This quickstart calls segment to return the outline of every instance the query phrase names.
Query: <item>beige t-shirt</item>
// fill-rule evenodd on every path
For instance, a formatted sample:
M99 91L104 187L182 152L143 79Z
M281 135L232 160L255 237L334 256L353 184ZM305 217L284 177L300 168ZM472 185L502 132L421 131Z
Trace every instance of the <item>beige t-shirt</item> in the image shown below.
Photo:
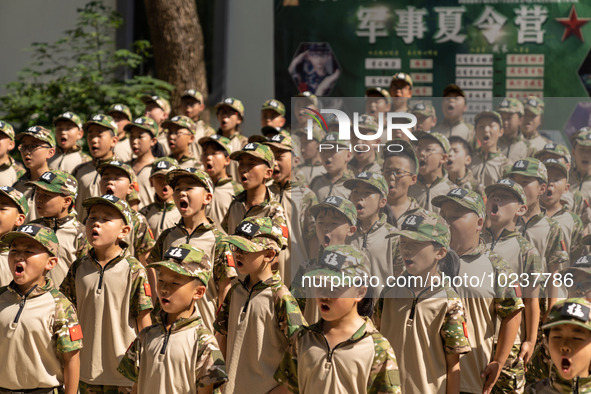
M148 225L152 232L155 239L157 239L163 231L176 225L181 219L181 215L173 201L163 203L159 201L156 201L141 209L140 213L146 217Z
M443 176L436 179L434 183L429 186L422 182L422 177L419 175L416 183L409 188L408 192L408 196L414 198L420 206L424 209L432 212L439 213L440 209L432 204L432 199L437 196L441 195L445 195L456 186L449 180L447 173L444 171Z
M213 198L210 204L206 208L206 215L213 220L217 228L221 229L223 220L235 196L243 191L242 186L230 178L220 180L214 185Z
M0 244L0 286L7 286L13 279L13 277L9 266L8 259L8 254L9 250L8 245Z
M92 159L89 155L85 154L80 148L75 151L72 151L67 153L63 153L60 148L56 148L56 153L53 157L48 160L48 165L50 169L58 169L67 172L71 174L78 165L91 161Z
M82 204L87 198L99 196L101 195L99 181L100 183L100 176L96 169L99 164L117 159L114 157L108 157L110 158L99 160L95 160L84 163L76 167L72 173L72 175L78 180L78 194L75 205L79 220L83 222L87 215L85 208L83 208Z
M322 201L330 196L335 196L348 199L351 191L344 186L346 180L353 178L353 174L348 169L344 174L344 175L333 183L328 174L319 175L310 182L310 189L316 194L318 201Z

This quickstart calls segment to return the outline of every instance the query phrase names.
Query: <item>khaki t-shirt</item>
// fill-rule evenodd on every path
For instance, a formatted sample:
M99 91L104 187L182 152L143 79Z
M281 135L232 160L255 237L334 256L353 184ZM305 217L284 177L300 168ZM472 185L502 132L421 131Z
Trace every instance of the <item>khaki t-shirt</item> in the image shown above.
M518 222L516 228L526 239L534 245L542 258L544 272L553 272L568 267L569 263L569 258L563 233L558 223L554 220L545 216L544 212L540 212L527 220L526 223L522 216Z
M0 288L0 347L5 364L0 369L0 387L10 390L29 390L37 388L49 388L63 385L64 379L61 355L82 349L82 333L75 310L71 302L53 286L51 280L47 280L45 286L35 287L26 295L21 294L14 283L9 286Z
M475 139L475 133L473 125L468 123L462 119L453 124L449 123L446 119L441 120L443 121L437 123L432 132L436 132L440 133L449 139L452 136L459 136L471 144Z
M75 205L79 220L83 222L87 215L86 209L82 205L83 201L91 197L100 196L100 176L96 169L97 165L117 159L113 156L108 158L86 162L78 166L73 170L72 175L78 180L78 194Z
M115 146L114 150L114 154L118 157L124 162L132 161L134 155L131 147L129 137L128 139L126 135L123 139L118 140Z
M145 268L134 258L129 256L124 249L119 256L108 262L103 268L96 260L93 248L90 253L74 263L63 282L60 289L69 300L75 305L85 337L85 346L80 353L80 380L87 384L96 385L131 386L133 383L118 372L117 368L121 359L137 334L137 326L136 319L141 311L152 309L151 292Z
M437 196L441 195L445 195L456 186L448 179L448 176L444 169L443 176L436 179L434 183L429 186L422 182L422 177L419 175L416 183L409 188L408 192L408 196L414 198L420 206L424 209L432 212L439 213L440 209L432 204L432 199Z
M48 164L49 168L61 170L67 172L71 174L78 165L91 161L92 159L90 156L83 152L79 146L76 150L65 153L59 148L56 149L56 153L53 157L48 160Z
M27 200L29 210L25 220L25 224L38 218L38 215L36 211L35 196L36 190L36 186L29 185L25 184L31 180L28 173L25 173L13 186L13 188L21 192Z
M513 163L518 160L522 159L531 155L533 150L528 143L520 133L518 136L508 139L503 136L498 140L498 147L503 154L509 159L509 163Z
M9 162L4 164L0 165L0 186L12 186L19 178L25 174L25 169L11 157L9 157Z
M246 202L247 192L245 191L235 196L222 222L222 230L230 235L234 234L236 227L247 217L269 217L280 221L284 225L286 220L284 211L276 196L267 188L267 193L264 201L261 203L248 209L246 207Z
M315 177L326 174L326 170L320 162L312 163L306 163L306 162L297 167L297 170L303 174L306 185L310 185L311 182Z
M242 186L230 178L224 178L226 179L221 179L214 185L213 198L210 204L206 208L206 215L212 219L216 225L216 227L221 229L223 220L235 196L241 193L243 190Z
M487 186L496 183L498 180L503 178L503 173L506 166L510 164L507 158L500 152L493 152L486 155L482 150L477 150L473 156L472 163L470 168L478 183Z
M181 216L174 202L175 201L165 202L156 201L141 209L140 213L146 217L149 226L155 239L158 239L159 235L165 230L174 226L181 220Z
M320 175L314 178L310 183L310 189L316 194L318 201L322 201L329 196L335 196L347 199L349 198L351 191L344 186L345 181L354 177L352 171L348 170L337 180L332 183L330 176L327 174Z
M8 255L9 249L8 245L4 244L0 244L0 286L7 286L13 279L13 277L9 266L8 259Z
M150 177L152 164L144 166L136 175L139 189L139 194L140 202L139 207L140 209L149 205L155 201L155 189L151 186L150 181ZM132 166L131 161L128 165Z

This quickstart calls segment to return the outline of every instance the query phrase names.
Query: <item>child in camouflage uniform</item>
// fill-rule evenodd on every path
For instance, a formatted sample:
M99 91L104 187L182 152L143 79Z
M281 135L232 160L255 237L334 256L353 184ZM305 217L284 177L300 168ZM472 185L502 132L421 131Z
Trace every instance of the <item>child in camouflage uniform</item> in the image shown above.
M101 175L100 184L100 190L102 194L106 194L113 195L121 199L129 200L129 197L133 191L137 191L137 182L132 167L117 160L112 161L104 162L97 167L97 172ZM132 223L131 231L124 240L128 246L128 253L138 259L142 264L146 263L149 254L155 243L154 237L147 223L147 220L144 215L132 209L131 211Z
M171 106L169 101L163 97L157 96L143 96L141 99L145 106L143 116L151 118L161 127L165 130L164 122L171 114ZM158 141L165 155L170 155L170 149L167 143L167 133L163 133L159 135Z
M120 362L118 370L126 377L137 383L137 392L141 394L158 393L177 394L209 392L227 381L224 359L220 351L216 340L210 330L205 326L195 305L195 301L203 297L211 274L207 255L202 250L187 244L182 244L165 251L164 260L148 265L157 270L158 276L158 287L157 292L162 310L156 318L156 323L141 331Z
M542 123L542 116L543 118L545 104L541 98L534 96L529 96L522 100L524 108L524 115L521 124L521 128L524 138L531 147L534 152L542 150L545 145L551 142L549 139L541 135L538 130Z
M520 330L494 389L515 392L522 392L525 385L525 366L529 361L536 346L540 316L540 306L539 302L541 281L536 281L536 275L543 274L542 260L536 248L516 230L517 221L524 215L527 209L527 200L522 187L518 184L509 179L501 179L496 183L487 187L486 192L487 197L486 210L488 222L491 226L483 231L483 238L487 244L487 248L503 257L509 264L512 270L522 278L526 277L531 285L525 287L525 280L522 287L524 307Z
M272 271L272 266L280 250L286 246L287 239L281 227L269 217L248 218L239 224L234 235L222 239L231 244L234 266L244 278L233 285L225 298L215 322L216 337L225 356L228 374L228 382L223 389L224 393L266 393L278 386L273 377L287 347L289 339L299 327L305 324L298 305L278 274Z
M531 155L533 150L523 136L520 129L524 113L524 107L522 102L516 98L504 98L497 107L496 111L501 115L504 132L498 142L498 146L501 153L507 157L510 163L512 163L520 159Z
M15 189L9 186L0 186L0 237L15 229L24 223L28 212L28 204L26 199L22 193ZM12 280L12 274L8 265L8 245L0 241L0 286L7 286Z
M348 179L354 178L354 174L347 168L348 164L352 157L352 153L347 149L350 149L349 141L339 140L339 133L332 132L327 134L321 142L323 147L319 154L326 173L316 176L310 183L310 188L316 195L319 201L324 199L329 196L335 196L344 198L348 198L349 190L344 187L344 182Z
M86 235L91 248L88 254L74 262L62 284L60 289L76 307L86 338L86 343L80 354L80 394L111 393L130 393L133 383L118 372L117 367L127 348L141 330L151 324L149 312L152 308L151 289L147 279L146 271L139 261L127 253L124 239L131 230L132 216L129 206L125 201L113 195L108 194L100 197L91 197L82 204L89 211L86 223Z
M151 149L156 145L159 132L159 127L153 119L145 117L139 117L132 122L125 126L125 130L129 132L129 142L133 153L136 157L127 163L132 167L136 175L139 188L140 209L154 202L154 190L150 183L150 176L153 163L155 159Z
M190 151L193 157L200 158L202 153L201 145L199 144L199 140L201 139L215 134L215 130L203 120L200 116L205 109L205 102L202 93L194 89L189 89L184 91L181 96L180 109L183 115L184 115L191 119L196 125L195 139L190 147Z
M312 131L313 129L312 139L308 139L306 129L297 129L293 131L293 135L299 139L300 143L300 149L303 162L299 164L298 168L304 176L305 185L309 185L315 177L326 173L326 169L323 167L319 148L320 144L325 137L325 131L316 124L312 124Z
M591 128L584 128L578 133L573 145L573 154L575 166L571 169L570 180L571 188L572 190L581 192L586 202L588 208L591 201Z
M155 191L154 202L141 209L140 213L146 217L149 226L155 239L158 239L159 235L165 230L172 227L182 218L177 208L173 198L173 189L166 181L166 175L170 172L179 168L176 160L166 157L155 160L151 167L151 171L149 180L152 187Z
M229 97L216 104L216 116L220 126L216 134L226 137L230 140L230 148L232 152L236 152L242 149L247 144L248 139L240 133L240 126L244 117L244 107L241 101L237 99ZM239 182L237 163L231 162L227 173L237 182Z
M445 165L450 181L459 187L468 190L476 191L480 193L483 192L484 186L479 183L472 172L469 168L472 162L473 154L473 150L469 143L462 138L457 136L453 136L449 138L450 146L450 150L447 163Z
M49 171L48 160L55 154L55 140L53 134L50 130L40 126L32 126L25 131L18 134L17 139L19 142L19 149L27 170L12 187L23 193L27 199L29 211L26 221L30 221L37 218L37 213L35 207L35 187L32 187L26 183L32 181L37 181L44 172Z
M378 164L378 155L376 151L376 145L380 144L380 138L375 138L371 140L361 140L354 132L351 137L351 145L355 146L362 144L368 146L368 150L366 151L362 149L354 150L352 154L352 158L348 164L348 168L356 175L362 172L371 172L378 173L382 170L379 162ZM364 135L376 135L378 127L377 119L368 115L360 115L358 122L358 128L360 133Z
M217 228L222 229L221 225L224 217L227 212L234 197L243 191L242 186L228 175L227 170L231 162L230 157L232 153L229 139L217 134L201 138L199 142L202 151L201 160L204 170L211 178L214 186L212 202L207 206L206 213L214 222Z
M110 116L102 114L97 114L84 124L83 129L85 131L89 150L93 160L82 164L76 167L72 173L78 181L78 198L76 202L76 209L79 219L83 221L87 212L82 208L82 202L89 197L94 197L100 195L99 176L97 169L98 165L115 159L113 155L113 150L117 142L116 132L117 128L117 124Z
M174 158L179 164L180 168L197 168L201 166L200 157L194 156L191 152L190 148L195 142L195 138L197 126L191 119L185 116L176 116L171 119L163 122L162 127L166 129L167 142L170 152L169 157Z
M0 186L12 186L21 176L25 174L25 170L20 163L18 163L10 156L9 152L13 150L15 146L15 133L12 125L4 121L0 121Z
M326 248L313 269L305 274L304 280L311 283L326 280L324 286L314 286L315 300L322 317L318 322L308 327L302 327L292 335L286 352L274 375L275 379L294 393L314 393L327 392L328 387L333 392L362 393L401 393L399 372L395 356L389 342L374 326L370 319L372 304L371 298L366 297L367 287L339 286L334 289L329 284L332 277L353 279L369 275L367 257L361 252L351 245L335 245Z
M550 377L541 381L532 384L526 388L526 393L591 393L591 378L589 374L591 367L591 304L588 300L580 298L569 298L555 304L550 311L547 322L542 327L545 337L545 345L548 349L552 362Z
M475 393L490 392L495 384L515 341L521 321L521 311L524 307L520 291L498 280L499 275L510 275L513 271L505 260L494 252L489 251L480 236L485 216L485 207L481 196L475 192L455 187L447 195L433 198L433 205L441 207L441 214L450 227L451 237L450 246L459 256L459 270L457 276L471 278L489 277L477 285L466 283L456 289L465 307L468 337L472 346L472 351L460 358L461 377L460 392ZM497 319L501 320L496 349L493 344L496 332Z
M55 127L55 137L57 145L56 154L47 162L50 168L64 171L71 174L75 167L83 163L90 161L91 157L82 151L82 147L77 142L84 137L84 133L82 129L82 120L78 115L69 111L60 115L54 119L53 123Z
M285 116L286 110L284 104L278 100L274 99L269 99L262 104L261 111L261 128L270 127L279 130L285 126L286 120Z
M126 163L134 157L132 151L125 127L128 124L132 121L132 115L129 106L119 103L111 105L105 115L111 116L117 125L117 134L118 140L115 146L114 151L115 156Z
M0 392L32 392L45 393L64 392L68 394L77 394L80 366L79 351L82 347L82 333L75 309L71 302L53 286L51 279L46 279L44 275L57 264L58 240L51 229L37 224L27 224L3 236L2 242L9 245L9 264L13 279L9 286L0 287L0 329L4 334L0 336L0 346L6 364L0 369Z
M466 330L465 312L459 296L453 288L444 282L430 289L428 283L416 284L405 287L385 287L377 303L374 318L377 327L392 344L400 370L408 372L401 375L401 392L432 393L445 393L458 392L460 387L460 355L471 351ZM446 223L439 215L423 211L416 215L411 215L393 235L400 236L401 258L407 270L403 275L410 279L411 275L425 279L429 277L441 277L443 271L441 266L447 256L450 234Z
M483 111L476 115L475 120L475 130L477 141L480 146L475 149L470 168L478 183L487 186L492 184L503 177L503 172L505 168L509 163L507 158L500 150L498 146L498 142L504 131L502 118L499 113L492 111Z
M58 170L52 170L43 174L38 181L29 183L36 188L36 207L39 218L33 222L45 225L54 231L59 241L58 264L49 272L48 276L53 282L56 287L60 286L70 267L76 259L81 258L87 251L87 242L83 224L78 221L76 215L73 211L77 194L77 181L71 174Z

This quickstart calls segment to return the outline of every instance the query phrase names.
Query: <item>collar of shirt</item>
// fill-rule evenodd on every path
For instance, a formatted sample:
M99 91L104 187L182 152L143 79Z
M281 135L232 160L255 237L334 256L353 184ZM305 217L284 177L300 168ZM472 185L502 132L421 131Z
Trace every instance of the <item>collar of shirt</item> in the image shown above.
M358 341L368 336L378 332L371 320L367 317L363 317L365 323L347 340L337 345L338 346L353 343ZM324 337L324 332L323 334L322 327L323 320L321 317L318 322L309 326L303 326L303 328L317 333Z
M485 253L486 249L486 245L483 239L481 238L480 238L478 246L475 248L460 256L458 257L463 258L468 257L472 259L472 258L476 258L481 256L481 255Z
M271 200L275 200L274 195L266 185L266 192L264 201L257 206L259 206L263 207L269 204ZM233 197L236 200L244 204L246 202L247 196L247 191L245 190Z
M479 147L475 153L485 161L488 161L493 159L501 155L503 155L502 154L499 149L497 152L490 152L487 154L480 148Z
M361 235L365 235L370 234L375 232L382 227L387 223L387 217L384 213L380 213L378 219L375 223L374 222L368 231L369 232L363 232L360 225L359 227L358 225L358 230L357 230Z
M504 240L518 236L520 233L516 230L512 230L512 231L505 228L504 228L496 241L498 242L499 241ZM486 228L485 231L484 235L488 236L492 241L494 238L491 228Z
M126 247L127 248L122 248L122 250L120 254L116 257L109 261L105 264L104 269L105 269L109 266L110 266L114 265L122 260L127 257L128 248ZM99 262L96 256L94 248L92 248L89 253L89 255L91 259L94 263L102 268L102 266Z
M551 370L549 374L549 378L550 386L556 390L560 393L585 393L591 391L591 377L581 378L576 378L572 380L566 380L561 377L556 368L553 364Z
M279 272L275 271L271 277L264 281L260 281L254 285L250 292L256 292L261 291L270 287L277 286L281 284L281 278ZM250 277L248 274L243 281L238 278L239 283L246 289L248 289L248 285L250 281Z
M445 181L448 177L447 171L443 168L442 169L443 176L436 178L434 182L431 184L430 188L440 183ZM418 181L422 184L425 185L424 181L423 183L423 178L419 173L418 177Z
M470 169L467 169L465 175L461 178L456 180L456 182L453 182L457 185L460 185L469 181L472 180L473 176L473 175ZM451 182L451 179L450 180Z
M524 140L523 135L519 131L515 136L509 137L507 137L504 135L500 137L499 141L508 144L513 144L520 141Z
M111 151L111 156L110 156L106 158L94 158L93 157L92 162L95 167L97 167L101 164L112 161L113 160L119 160L119 158L117 158Z
M40 219L42 220L44 225L51 228L55 230L56 229L63 227L65 224L69 222L77 219L77 215L76 215L75 211L73 211L66 216L62 218L52 218L46 217Z
M545 216L545 211L543 208L540 213L534 215L529 219L526 222L523 217L520 217L517 222L517 226L521 226L525 229L532 225L534 225L544 218Z
M227 177L227 178L220 179L215 183L214 188L220 186L222 186L228 183L232 182L232 178L231 177Z
M8 289L22 298L26 297L30 299L30 298L34 298L42 295L50 291L54 288L53 284L50 278L46 278L46 283L42 286L36 286L27 294L23 294L19 291L15 282L13 281L9 284Z
M15 160L10 156L8 157L9 161L8 162L0 165L0 171L3 171L15 165Z
M181 164L194 159L194 158L190 153L186 155L184 155L179 159L177 160L179 164Z
M566 204L563 204L560 210L558 210L554 215L553 213L552 218L556 217L563 214L563 213L567 212L568 208Z
M198 232L204 232L209 231L215 229L215 225L210 217L206 217L207 222L199 224L193 231L190 236ZM184 218L180 218L182 219L178 222L176 226L186 233L188 234L188 232L184 224Z
M163 201L159 198L157 194L155 196L155 202L157 205L160 211L167 211L167 212L175 209L176 207L174 200L168 201Z
M83 148L79 145L77 144L73 144L75 145L67 152L64 151L61 147L57 147L56 152L58 154L68 154L78 152Z
M195 309L192 315L186 318L179 318L172 324L170 328L170 332L174 333L192 328L202 324L203 321L200 315L198 308L195 307ZM156 322L164 332L168 331L166 328L166 319L167 313L161 310L155 317Z
M321 160L317 159L316 158L313 162L311 159L307 159L309 160L305 160L300 166L297 167L312 166L322 166L322 164Z
M591 181L591 174L587 175L587 174L582 176L578 173L574 167L570 170L569 178L571 181L578 182L582 183L586 181Z

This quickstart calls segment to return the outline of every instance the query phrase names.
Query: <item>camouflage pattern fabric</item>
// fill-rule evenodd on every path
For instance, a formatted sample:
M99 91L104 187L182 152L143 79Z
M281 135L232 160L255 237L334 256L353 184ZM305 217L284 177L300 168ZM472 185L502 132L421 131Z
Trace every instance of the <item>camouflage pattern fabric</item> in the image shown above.
M481 119L488 117L493 119L498 123L501 128L503 127L503 121L501 116L498 112L494 111L482 111L475 116L474 121L474 125L476 126Z
M130 132L133 127L136 127L151 133L153 138L157 138L160 132L160 128L157 123L153 119L148 117L143 116L137 118L130 123L126 124L124 128L125 131Z
M249 142L239 151L234 152L230 155L230 159L238 161L241 157L245 156L249 156L257 158L261 160L271 168L273 168L275 162L274 155L271 149L267 146L260 143L253 142Z
M498 106L496 111L500 113L504 112L509 113L516 113L522 116L524 115L524 108L523 103L516 98L504 98Z
M320 211L327 208L329 209L333 209L343 214L349 221L351 225L355 225L357 222L357 211L354 205L350 200L336 196L329 196L322 201L322 202L315 204L310 207L310 213L314 218L318 215Z
M38 242L53 256L58 256L59 242L55 233L53 230L41 224L31 223L19 226L16 230L9 232L2 237L1 241L6 244L11 244L11 242L17 238L23 237L33 239Z
M26 131L21 132L16 135L16 140L19 141L23 136L27 135L49 144L53 148L55 148L56 144L55 138L52 131L42 126L32 126L25 130Z
M144 104L155 103L159 107L165 112L170 114L171 110L171 106L169 102L166 98L159 96L155 95L153 96L144 96L140 99Z
M496 394L509 393L523 393L524 391L526 381L525 378L525 369L524 361L519 359L519 353L522 347L518 344L514 344L511 349L510 353L505 363L498 379L493 388L492 393Z
M539 160L543 160L544 157L548 158L548 156L555 158L563 158L568 163L572 163L570 152L567 147L561 144L549 143L544 146L542 150L538 151L534 154L534 157Z
M580 130L575 140L575 144L578 144L584 146L591 146L591 128L585 128Z
M263 142L263 144L284 151L291 151L292 149L292 139L290 136L286 136L281 134L277 134L273 136L266 142Z
M181 275L197 278L199 278L206 286L211 275L209 258L202 249L197 248L187 244L182 244L178 246L169 248L164 254L164 260L150 264L146 267L151 268L155 268L161 266L166 268Z
M111 113L118 112L123 114L128 118L126 119L130 121L132 120L132 116L131 111L127 105L119 103L118 103L111 105L106 113L108 115L113 114Z
M82 394L130 394L132 390L132 387L122 386L97 385L92 385L81 381L79 383L79 393Z
M417 143L422 139L429 139L433 140L439 144L443 149L444 153L446 153L446 154L450 151L451 147L448 138L442 134L437 132L428 133L424 132L421 132L416 134L417 139Z
M197 124L190 118L186 116L182 115L177 115L170 119L166 120L162 123L162 129L169 129L173 125L189 130L195 136L197 129Z
M269 217L250 217L244 219L237 227L234 235L223 238L220 242L227 242L247 252L258 252L273 247L275 243L281 249L287 248L287 228L284 223L278 223Z
M271 99L264 102L261 109L262 110L270 109L276 112L281 116L285 116L286 111L285 106L283 103L278 100L274 99Z
M527 201L525 193L523 189L519 184L508 178L504 178L499 180L494 184L490 185L485 188L485 192L487 196L496 190L507 190L511 192L522 204L527 204Z
M317 266L311 267L310 271L304 274L304 277L327 276L335 276L339 277L342 275L351 278L369 276L369 263L367 255L355 247L350 245L329 245L324 249L316 262Z
M207 192L212 193L214 189L213 182L209 176L205 171L192 167L188 168L182 168L174 169L166 174L166 182L174 189L177 182L181 177L188 177L196 179L199 183L203 185Z
M419 101L414 104L411 108L410 112L415 115L421 115L427 117L429 117L436 116L436 112L431 102L427 101Z
M94 114L83 126L83 130L88 133L88 127L92 124L96 124L112 131L115 135L117 132L117 125L112 117L108 115L102 114Z
M10 186L0 186L0 193L8 197L16 204L19 211L26 216L28 216L29 208L26 196L21 192L17 190Z
M209 142L213 142L220 146L225 150L228 155L228 156L232 154L232 150L230 144L230 139L221 135L217 134L212 134L212 135L201 138L198 142L202 147L207 143Z
M83 206L89 210L93 205L100 204L108 205L118 210L121 214L125 224L129 225L133 223L132 213L130 208L128 204L125 200L122 200L113 195L108 194L98 197L92 197L87 199L83 201Z
M451 237L447 224L442 217L434 213L426 211L418 211L417 214L408 216L401 226L401 230L396 231L386 237L402 236L413 240L422 241L435 242L445 247L448 247Z
M444 202L449 201L456 203L476 213L481 218L485 218L485 206L482 198L477 192L459 188L454 188L445 195L437 196L432 199L432 204L437 207L441 208Z
M523 159L519 160L514 163L509 171L505 173L505 177L509 177L512 175L520 175L537 178L543 183L547 183L548 179L547 168L537 159L528 157Z
M14 141L15 139L15 132L13 126L7 122L3 121L0 121L0 132L1 132L7 135L10 139Z
M181 98L187 97L191 97L202 103L204 102L202 93L198 91L195 89L189 89L187 90L186 90L182 93Z
M60 194L64 196L71 196L74 203L78 193L78 183L75 177L68 173L57 169L56 169L45 172L41 175L38 181L33 181L27 182L27 185L33 185L47 191Z
M390 103L391 101L391 96L388 90L384 88L380 87L371 87L366 90L365 95L368 96L373 93L373 94L377 94L382 96L382 97L386 98L387 102Z
M56 117L53 121L53 122L54 127L58 122L63 120L72 122L73 123L80 129L82 129L83 125L83 123L80 116L70 111L68 111L63 113Z
M366 171L362 171L353 179L346 180L344 183L345 187L351 190L357 185L361 184L365 184L370 186L376 189L384 197L388 195L388 185L386 180L382 174Z
M524 98L522 102L524 106L524 110L528 110L536 115L541 115L544 113L544 109L545 105L542 99L536 96L529 96L525 98Z
M179 168L177 160L173 159L175 158L166 157L156 159L153 163L150 174L150 178L156 175L161 174L166 175L170 172L174 170Z
M216 104L215 106L216 112L221 107L225 106L230 108L234 110L239 113L240 117L244 117L244 106L241 101L235 98L229 97Z

